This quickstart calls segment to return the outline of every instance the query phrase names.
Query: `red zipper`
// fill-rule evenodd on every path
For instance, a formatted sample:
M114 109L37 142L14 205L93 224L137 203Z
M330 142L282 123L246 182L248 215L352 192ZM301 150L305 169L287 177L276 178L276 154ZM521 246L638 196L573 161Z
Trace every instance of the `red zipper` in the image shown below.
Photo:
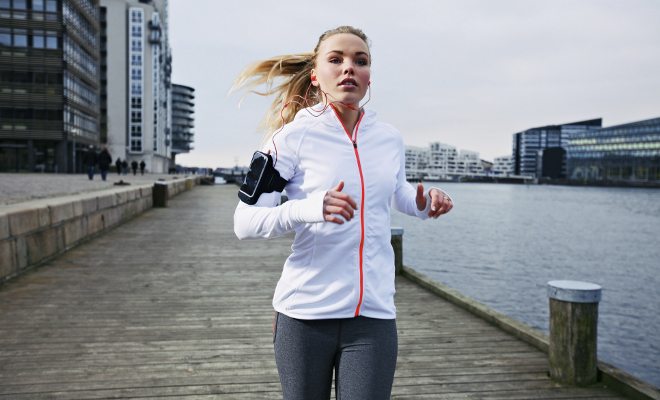
M365 189L363 173L361 165L357 143L357 134L362 119L365 113L362 112L355 127L353 136L350 134L344 125L334 105L331 105L334 111L349 139L352 143L360 177L361 189L360 216L360 230L359 261L359 297L354 316L359 316L363 299L364 285L363 262L363 257L365 234L364 208L365 198Z

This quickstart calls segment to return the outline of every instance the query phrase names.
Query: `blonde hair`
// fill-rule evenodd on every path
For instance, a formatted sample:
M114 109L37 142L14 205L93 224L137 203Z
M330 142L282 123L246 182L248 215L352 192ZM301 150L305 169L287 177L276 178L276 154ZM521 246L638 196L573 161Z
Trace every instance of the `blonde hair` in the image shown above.
M311 84L311 71L314 67L319 48L322 42L329 37L337 34L348 33L360 37L369 48L368 38L361 30L350 26L342 26L324 32L319 38L313 52L277 56L254 63L239 74L230 92L245 89L262 96L276 95L262 123L263 127L269 132L275 131L283 124L291 122L298 111L323 100L322 92ZM266 84L266 90L262 92L254 90L258 86ZM275 86L275 81L280 79L284 80Z

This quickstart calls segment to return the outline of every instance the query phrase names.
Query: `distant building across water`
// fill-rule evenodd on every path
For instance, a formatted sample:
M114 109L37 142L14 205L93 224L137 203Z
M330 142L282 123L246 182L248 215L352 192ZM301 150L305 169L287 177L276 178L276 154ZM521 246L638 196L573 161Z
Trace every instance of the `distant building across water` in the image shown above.
M589 183L660 183L660 117L611 127L602 127L602 119L596 119L572 123L531 128L513 135L513 151L512 155L513 173L538 178L556 179Z
M408 180L494 180L504 182L515 181L524 182L534 179L550 182L568 183L654 185L660 184L660 118L656 118L608 127L602 127L602 118L537 127L513 134L512 154L495 158L493 163L481 160L478 152L458 150L453 146L433 141L427 148L406 146L406 171Z
M567 161L567 177L572 180L593 181L605 181L660 182L660 117L647 120L593 130L586 130L573 133L565 145Z
M463 150L457 150L456 147L438 142L430 143L428 148L406 146L406 171L408 180L449 180L458 179L465 176L478 176L486 174L486 168L489 168L493 164L489 163L485 166L483 161L479 157L479 152Z
M500 176L507 176L513 174L513 170L512 157L510 156L501 156L495 158L493 164L492 171L493 175Z
M513 150L512 155L513 171L514 175L523 175L538 178L544 177L555 178L561 178L566 176L565 155L565 146L572 133L600 128L603 124L601 119L589 120L558 125L552 125L532 128L513 134Z

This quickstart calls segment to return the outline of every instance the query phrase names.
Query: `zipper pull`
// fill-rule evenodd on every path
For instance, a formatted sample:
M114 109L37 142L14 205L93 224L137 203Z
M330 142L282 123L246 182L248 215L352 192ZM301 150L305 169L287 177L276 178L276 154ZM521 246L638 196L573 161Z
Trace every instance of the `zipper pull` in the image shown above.
M356 149L357 149L357 145L356 141L351 142L353 143L353 147Z

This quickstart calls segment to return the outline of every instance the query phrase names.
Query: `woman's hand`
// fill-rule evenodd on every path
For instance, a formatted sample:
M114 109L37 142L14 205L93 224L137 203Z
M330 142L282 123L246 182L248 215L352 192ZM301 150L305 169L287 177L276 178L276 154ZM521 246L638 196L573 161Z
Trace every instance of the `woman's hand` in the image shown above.
M429 193L431 200L431 205L428 217L437 218L442 215L448 213L453 208L453 204L450 198L443 192L435 188L432 188ZM427 205L427 199L424 195L424 188L422 183L419 183L417 187L416 204L418 209L421 211L425 209Z
M329 190L324 197L323 206L323 212L325 221L331 222L339 224L343 224L344 220L349 221L353 218L355 210L358 207L356 203L348 194L342 193L344 182L340 181L337 186ZM343 219L339 217L340 214L343 218Z

